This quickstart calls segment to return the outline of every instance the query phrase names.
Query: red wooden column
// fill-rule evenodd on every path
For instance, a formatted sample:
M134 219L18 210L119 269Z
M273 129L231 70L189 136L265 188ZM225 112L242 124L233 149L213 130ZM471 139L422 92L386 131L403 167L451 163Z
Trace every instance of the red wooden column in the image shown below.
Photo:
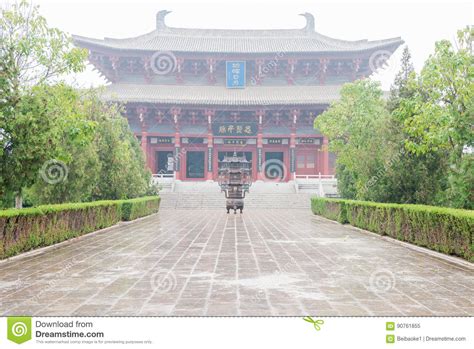
M177 58L176 63L176 68L175 73L176 77L176 81L178 84L182 84L184 82L183 75L183 71L184 59L182 58Z
M294 175L296 171L296 136L297 120L300 114L300 111L296 109L295 108L292 112L292 119L293 117L290 138L290 159L289 163L290 169L290 180L294 180Z
M141 134L141 146L143 153L146 165L148 166L148 144L147 139L148 135L147 131L142 129Z
M111 63L113 73L113 77L111 78L112 82L116 82L118 80L119 72L118 72L120 64L120 57L116 56L109 56L109 59Z
M214 152L213 143L212 121L212 119L215 115L215 111L210 109L205 109L204 113L207 118L208 124L208 133L207 137L208 141L208 151L207 155L208 159L207 168L207 173L206 178L208 181L212 181L214 177L213 172L214 172L213 165Z
M208 79L208 83L211 85L215 83L216 81L215 71L216 63L216 59L212 58L208 58L206 61L208 69L208 75L207 73Z
M256 116L258 120L257 146L257 180L264 180L264 170L262 165L263 163L263 119L265 114L265 110L257 110L256 112Z
M358 72L359 72L361 63L362 62L361 59L357 58L358 59L353 59L352 64L352 72L351 77L353 81L356 80Z
M320 58L319 65L318 76L320 84L324 85L326 80L327 71L329 63L330 62L328 58Z
M174 163L175 179L180 180L181 178L180 173L182 162L183 155L184 153L180 146L180 132L179 117L181 113L181 109L179 108L172 108L170 111L173 118L174 125L175 129L175 146Z
M138 109L137 107L137 112L141 127L141 148L143 152L144 157L146 166L148 166L153 173L153 170L150 163L148 153L148 141L147 139L148 135L147 131L148 127L146 118L147 108L143 107L139 107Z
M289 60L288 58L288 63L287 80L287 84L289 85L293 85L295 81L295 76L296 64L298 63L297 59L291 58Z
M329 158L328 145L328 141L327 137L323 137L322 152L322 174L324 175L328 175L329 173Z
M264 66L265 62L265 60L263 59L256 59L255 64L256 68L255 77L255 83L260 86L264 77L264 73L262 73L262 67Z

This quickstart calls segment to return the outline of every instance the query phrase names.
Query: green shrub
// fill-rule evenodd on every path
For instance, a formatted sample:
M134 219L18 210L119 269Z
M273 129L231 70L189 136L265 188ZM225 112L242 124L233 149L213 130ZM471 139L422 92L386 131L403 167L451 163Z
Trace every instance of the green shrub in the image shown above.
M319 215L323 216L332 220L335 220L341 223L347 223L346 211L345 206L345 201L338 199L332 199L329 201L316 199L312 199L311 205L313 213Z
M424 247L447 254L455 255L470 261L474 261L473 234L474 230L474 211L422 205L398 204L390 204L371 202L335 199L312 198L312 209L313 213L344 223L348 223L354 226Z
M160 198L156 196L152 196L150 197L146 197L127 200L124 200L122 204L122 220L127 221L133 220L141 217L149 215L158 211L160 202Z
M0 259L12 256L38 247L51 245L68 239L86 234L116 224L122 220L132 220L158 211L160 199L159 197L146 197L130 200L114 200L83 203L72 203L40 206L33 208L0 210Z

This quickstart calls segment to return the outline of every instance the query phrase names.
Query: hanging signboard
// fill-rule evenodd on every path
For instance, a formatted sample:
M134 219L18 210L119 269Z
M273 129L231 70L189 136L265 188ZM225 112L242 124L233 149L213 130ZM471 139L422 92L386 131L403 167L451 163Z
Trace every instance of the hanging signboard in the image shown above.
M214 136L255 136L258 130L257 123L213 123L212 128Z
M205 143L205 139L201 137L185 137L181 138L182 143L187 144L203 144Z
M312 144L319 145L320 143L320 139L318 138L299 138L298 140L298 144Z
M232 138L230 139L224 139L224 144L229 145L245 145L247 144L247 140L245 139L240 139Z
M266 141L267 139L267 144L281 144L283 143L283 139L281 138L267 138Z
M295 148L290 148L290 173L294 173L295 171L296 165Z
M246 66L245 61L226 61L226 88L245 88L245 82Z
M208 172L212 172L213 170L213 149L212 147L208 147Z
M151 143L164 144L169 144L173 143L173 141L172 137L153 137Z

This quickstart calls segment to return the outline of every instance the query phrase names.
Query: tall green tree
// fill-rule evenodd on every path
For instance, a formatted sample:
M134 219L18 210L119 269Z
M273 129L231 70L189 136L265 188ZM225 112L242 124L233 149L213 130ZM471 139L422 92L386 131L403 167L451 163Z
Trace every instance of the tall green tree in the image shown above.
M76 90L63 84L51 85L44 85L34 88L41 91L45 107L45 116L52 121L55 127L53 134L55 139L47 153L52 159L45 158L42 166L35 175L33 187L27 191L27 199L33 204L87 201L91 196L91 192L97 184L100 169L96 146L94 140L98 125L87 113L84 106L86 101Z
M60 96L68 99L59 103L65 105L64 111L74 111L75 123L69 122L61 128L61 138L63 142L57 146L57 154L63 165L63 171L67 172L67 177L63 180L48 185L41 176L37 176L36 183L27 191L28 197L33 205L52 203L88 201L103 199L120 199L137 197L146 194L152 194L150 186L151 174L145 165L143 153L135 137L129 128L127 121L122 115L122 108L118 105L106 103L99 98L100 91L90 90L80 92L66 86L56 87L61 92ZM89 128L81 131L80 126Z
M51 118L47 114L46 99L42 95L41 86L58 79L65 74L81 71L84 67L85 51L73 47L70 38L59 30L48 26L45 18L40 15L37 7L23 1L1 10L0 17L0 102L0 164L0 192L2 196L12 193L16 194L16 207L22 207L22 189L31 185L35 180L39 170L46 160L54 156L55 148L59 141L58 136L57 119Z
M329 149L337 155L338 187L344 197L359 199L371 199L372 190L368 190L380 180L374 175L383 171L393 155L385 153L383 139L388 121L388 114L382 92L378 83L367 80L360 80L353 83L346 84L342 87L340 100L333 103L328 110L321 114L315 121L315 127L329 138Z
M96 95L91 101L89 114L95 122L99 125L95 139L98 151L98 155L101 165L100 180L97 185L93 195L93 199L119 199L135 197L146 194L151 180L151 173L146 166L143 152L138 143L136 138L130 130L127 120L122 115L122 108L117 105L103 103Z
M394 81L390 89L390 94L389 98L387 102L387 107L389 112L393 112L393 110L397 109L400 103L400 99L405 98L410 98L413 94L413 89L408 88L408 84L409 78L412 74L415 74L414 67L412 62L410 50L407 45L403 49L402 56L400 62L400 68L399 72L395 75Z
M448 187L444 193L444 204L457 207L473 208L474 204L474 177L473 154L469 151L474 145L474 75L474 58L472 50L472 40L474 36L474 30L470 27L458 32L457 48L448 40L443 40L436 43L434 52L426 62L419 76L412 75L407 83L409 89L414 93L406 98L401 98L399 105L394 111L394 115L404 122L404 129L409 136L405 141L407 150L415 154L442 153L447 158L448 164L445 171Z
M403 128L408 115L403 115L392 113L399 107L402 100L413 98L416 92L409 84L410 79L416 75L411 59L410 51L406 45L403 51L401 60L400 69L395 78L390 90L390 95L387 102L387 107L390 114L388 122L388 131L385 135L384 147L387 153L395 154L394 160L389 163L377 184L372 188L374 192L374 200L386 202L439 204L439 193L445 186L444 172L446 167L445 154L441 152L430 151L424 154L416 154L407 150L404 143L411 137Z
M411 115L405 122L406 130L413 138L407 142L407 148L416 153L425 153L430 150L439 148L448 149L454 160L459 160L462 156L464 147L474 145L474 131L472 127L474 119L473 107L474 103L474 57L472 51L472 39L474 35L474 29L467 28L458 32L458 46L457 50L450 41L443 40L436 43L434 54L429 57L418 77L414 77L408 81L411 90L415 92L412 97L402 99L397 114Z
M400 70L391 89L391 94L386 104L381 97L381 92L377 86L367 80L344 85L341 94L341 98L316 120L315 126L330 137L330 147L337 155L337 172L340 192L343 197L388 202L419 203L441 205L464 208L474 208L474 160L472 152L474 139L473 89L474 63L472 52L473 29L467 29L459 32L457 48L447 41L436 42L435 53L428 58L419 76L414 72L408 49L404 50Z

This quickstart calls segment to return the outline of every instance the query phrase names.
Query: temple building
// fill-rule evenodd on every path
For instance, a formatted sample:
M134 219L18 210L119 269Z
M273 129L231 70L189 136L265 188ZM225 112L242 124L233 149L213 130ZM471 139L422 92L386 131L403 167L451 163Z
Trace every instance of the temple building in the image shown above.
M315 31L314 16L305 12L306 26L300 29L256 30L200 29L167 27L165 17L170 11L159 11L156 18L156 30L138 37L122 39L97 39L74 36L75 45L89 50L89 61L110 84L106 87L105 98L124 104L130 127L141 143L147 164L153 173L159 175L172 175L176 180L193 181L216 180L219 160L234 152L251 162L251 176L254 181L268 178L289 181L299 175L330 175L334 173L334 159L327 149L328 139L312 126L316 117L326 109L331 102L337 100L342 84L369 76L404 42L399 38L370 41L366 40L348 41L327 37Z

